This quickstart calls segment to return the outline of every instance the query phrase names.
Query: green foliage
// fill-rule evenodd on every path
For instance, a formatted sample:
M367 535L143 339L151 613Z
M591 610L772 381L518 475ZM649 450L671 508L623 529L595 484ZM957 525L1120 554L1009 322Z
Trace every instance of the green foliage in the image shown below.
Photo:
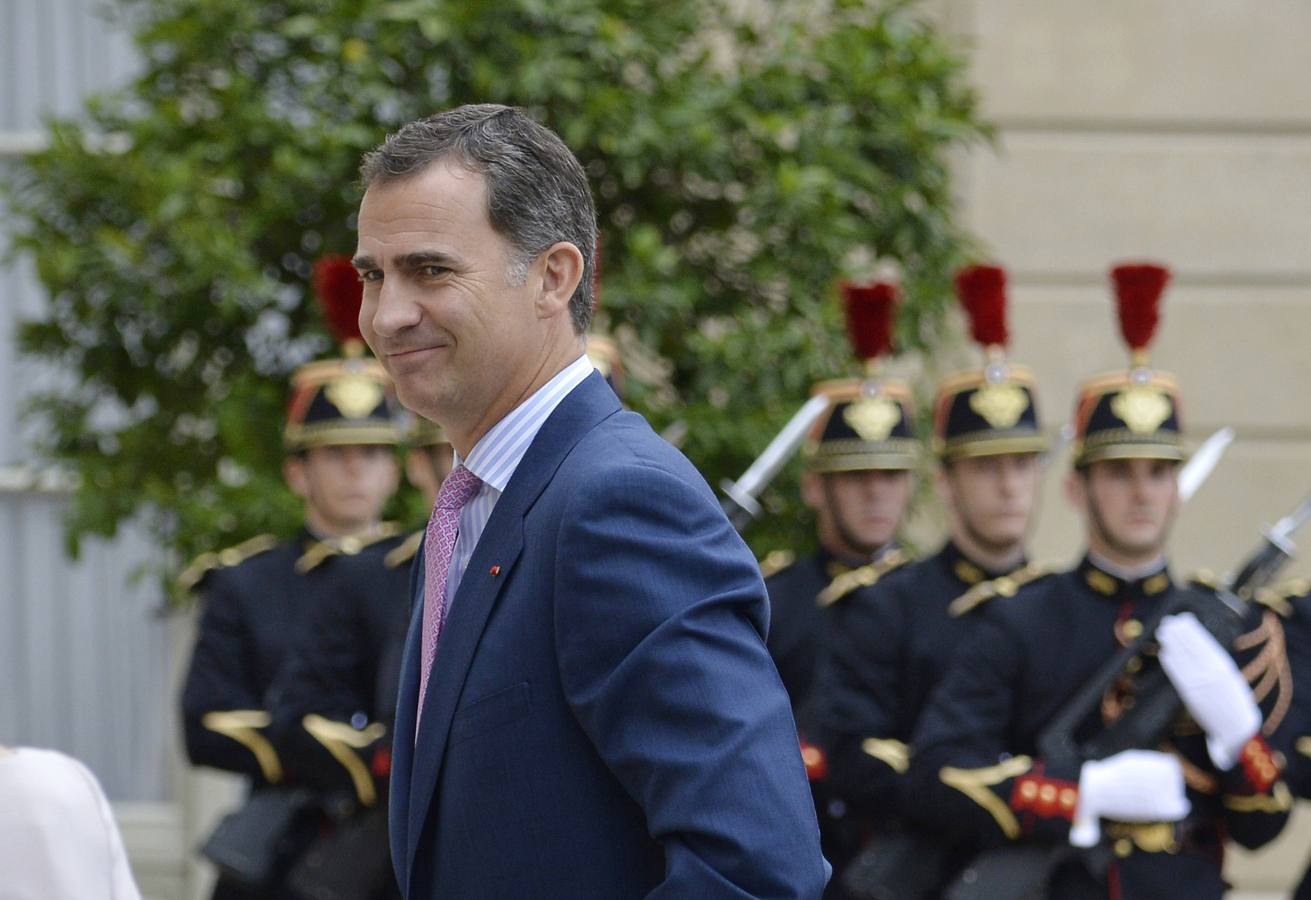
M8 188L21 252L30 254L49 295L48 315L22 329L22 348L76 376L33 401L52 457L73 466L83 479L69 521L69 537L111 533L129 516L143 513L176 560L265 530L290 531L299 511L281 483L279 440L286 378L293 367L331 348L308 295L309 266L320 253L352 251L358 157L402 122L466 101L519 104L563 135L593 178L604 248L601 319L635 358L631 402L659 427L686 424L685 450L712 483L740 473L820 380L851 369L833 284L889 260L900 264L907 296L897 330L903 349L927 349L940 338L951 271L969 251L953 218L948 152L984 136L957 49L918 18L913 2L836 2L820 17L811 5L759 4L751 19L735 18L720 0L466 0L460 3L399 0L123 0L118 15L134 33L145 65L133 85L92 102L81 122L51 122L49 147L27 158ZM750 534L759 552L809 540L793 476L782 478L765 499L775 515Z

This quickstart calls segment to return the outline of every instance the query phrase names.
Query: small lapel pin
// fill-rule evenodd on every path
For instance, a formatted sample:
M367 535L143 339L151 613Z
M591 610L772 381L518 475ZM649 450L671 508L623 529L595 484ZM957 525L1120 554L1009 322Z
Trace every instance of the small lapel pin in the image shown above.
M501 568L499 565L493 565L490 569L490 574L494 577L500 574Z

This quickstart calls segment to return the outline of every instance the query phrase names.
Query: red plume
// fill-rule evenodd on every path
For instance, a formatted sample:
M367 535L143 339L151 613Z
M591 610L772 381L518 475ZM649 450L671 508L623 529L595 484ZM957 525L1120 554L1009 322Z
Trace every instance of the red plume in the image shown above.
M966 312L970 322L970 332L973 339L983 347L997 346L1006 347L1009 338L1006 317L1006 277L1003 268L986 265L973 265L960 270L954 277L956 293Z
M1159 304L1161 296L1170 276L1169 270L1163 266L1147 263L1118 265L1111 270L1117 299L1117 308L1121 332L1130 349L1135 352L1145 350L1152 340L1159 321Z
M857 357L863 361L872 360L890 351L892 344L893 313L899 298L899 291L896 285L886 282L878 282L870 284L856 284L849 282L841 282L839 287L844 303L848 331Z
M312 284L326 324L338 341L343 345L350 341L363 341L358 321L362 300L363 287L349 257L342 255L325 255L314 262Z

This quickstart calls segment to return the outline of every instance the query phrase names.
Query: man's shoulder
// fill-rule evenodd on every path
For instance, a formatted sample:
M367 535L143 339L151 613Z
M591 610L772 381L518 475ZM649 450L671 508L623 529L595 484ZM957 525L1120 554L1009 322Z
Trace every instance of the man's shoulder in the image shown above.
M701 474L681 452L655 433L643 417L633 412L622 411L604 419L583 435L557 471L555 481L585 482L602 493L629 490L633 482L648 483L671 479L688 485L713 499L713 494Z
M290 572L298 552L295 541L280 541L272 534L262 534L221 550L202 553L189 563L177 577L176 583L182 591L207 593L218 587L236 585L265 578L284 569Z
M1032 562L1007 575L978 584L953 601L949 609L952 616L957 617L974 614L984 614L998 622L1023 621L1036 615L1059 614L1052 600L1068 593L1070 573L1048 563Z
M837 576L821 592L817 600L821 607L866 605L879 602L887 588L888 579L898 579L898 574L903 572L913 564L910 555L900 548L893 548L875 561Z

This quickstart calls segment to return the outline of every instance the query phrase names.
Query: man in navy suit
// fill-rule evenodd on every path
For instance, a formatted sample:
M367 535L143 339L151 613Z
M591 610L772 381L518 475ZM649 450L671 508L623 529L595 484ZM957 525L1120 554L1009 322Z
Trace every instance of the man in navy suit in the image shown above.
M583 169L558 137L515 109L482 104L454 109L404 127L364 159L356 266L365 285L361 330L396 382L401 402L443 426L456 452L454 469L440 491L413 580L414 612L402 665L393 759L391 836L398 881L408 898L818 898L827 874L786 693L764 647L768 603L755 563L696 470L619 401L584 356L584 336L591 317L596 215Z

